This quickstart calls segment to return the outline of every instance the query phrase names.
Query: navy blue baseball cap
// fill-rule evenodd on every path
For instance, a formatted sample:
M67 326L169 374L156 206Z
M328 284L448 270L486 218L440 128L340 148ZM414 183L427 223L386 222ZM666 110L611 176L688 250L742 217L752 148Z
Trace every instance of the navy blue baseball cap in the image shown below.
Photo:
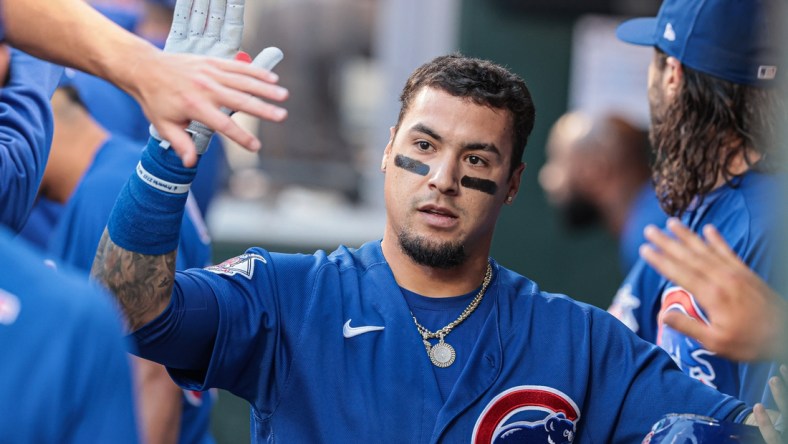
M780 15L771 11L772 3L766 0L665 0L656 17L631 19L619 25L616 34L620 40L638 45L655 46L667 54L676 58L690 68L734 83L765 86L776 82L780 57L780 36L777 19Z

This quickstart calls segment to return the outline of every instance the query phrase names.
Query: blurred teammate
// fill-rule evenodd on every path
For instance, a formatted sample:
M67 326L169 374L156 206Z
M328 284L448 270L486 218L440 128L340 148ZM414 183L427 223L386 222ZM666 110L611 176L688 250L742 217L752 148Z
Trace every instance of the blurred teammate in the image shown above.
M618 30L619 38L632 43L655 46L654 57L649 70L649 99L651 111L651 141L656 153L654 176L657 194L666 213L680 218L693 231L698 232L707 224L715 224L738 256L768 282L781 273L775 266L776 253L774 205L779 202L780 176L768 173L777 151L777 133L786 121L786 108L780 91L776 88L778 48L782 42L773 36L777 26L769 9L773 2L724 0L690 1L665 0L656 19L639 19L623 23ZM684 372L708 385L752 404L762 402L773 405L766 380L778 370L771 362L740 363L716 355L702 344L665 324L664 319L670 312L683 313L699 323L708 324L708 317L691 292L662 277L644 262L639 262L624 282L611 309L640 336L659 345L669 353Z
M620 265L623 273L627 273L638 258L638 249L643 242L643 228L649 224L662 225L666 217L659 204L650 181L648 146L645 134L623 118L615 115L594 116L582 111L575 111L564 114L556 121L550 132L547 143L547 161L539 173L539 183L546 192L550 203L557 206L570 228L582 228L601 221L610 233L618 239Z
M119 136L112 136L93 120L80 100L78 91L70 85L57 90L52 101L55 124L55 132L49 161L42 181L40 195L47 200L63 206L59 218L50 231L47 246L48 256L59 266L66 264L83 271L87 278L94 256L92 252L97 246L115 199L139 160L140 145ZM185 393L173 383L163 367L152 362L137 358L135 362L135 375L140 388L140 416L145 434L144 441L151 443L213 443L209 430L210 414L213 399L210 393ZM210 260L209 238L195 201L190 197L184 216L177 259L178 269L206 266Z
M143 154L137 174L132 176L116 203L91 272L114 292L124 307L142 356L164 363L181 386L192 388L222 387L251 402L254 440L261 443L275 438L295 442L346 441L405 442L503 442L512 438L524 442L633 442L640 439L664 412L679 410L742 421L749 413L744 404L692 380L678 371L663 351L643 341L601 310L541 291L533 282L504 268L488 256L497 215L516 196L524 166L520 160L535 118L529 91L519 77L490 62L455 55L440 57L415 70L402 93L402 110L381 159L388 217L382 241L372 241L357 249L341 247L329 255L321 251L311 255L276 254L257 247L215 266L174 273L174 252L187 188L196 171L183 168L176 157L153 138Z
M137 435L129 369L117 315L104 292L65 269L57 273L43 265L43 260L20 241L11 240L13 235L4 225L16 229L23 223L43 172L52 136L52 118L49 106L49 97L63 70L16 51L0 62L0 72L8 74L8 80L0 91L0 268L0 349L4 358L0 370L0 442L51 442L74 443L92 442L137 443Z

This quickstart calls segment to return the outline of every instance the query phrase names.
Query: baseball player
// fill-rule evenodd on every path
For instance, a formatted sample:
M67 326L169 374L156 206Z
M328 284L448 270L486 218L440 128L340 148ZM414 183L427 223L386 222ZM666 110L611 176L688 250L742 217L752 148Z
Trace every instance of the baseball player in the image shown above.
M44 265L41 258L21 242L12 240L10 232L0 226L0 333L0 350L3 358L0 368L0 443L138 443L137 431L134 417L131 382L125 343L122 338L117 316L108 296L98 288L85 282L84 276L61 270L57 273Z
M41 185L41 197L63 206L46 243L48 255L58 266L69 265L83 271L86 277L92 264L94 253L115 200L126 179L135 169L140 153L139 145L123 137L110 135L92 119L82 103L69 75L64 78L52 101L56 130L49 160ZM214 443L210 433L210 414L214 397L209 393L186 393L176 387L161 366L144 360L136 360L135 374L139 383L141 421L146 431L146 441L168 442L199 443ZM177 269L206 266L210 260L210 240L195 202L190 197L183 219L177 258Z
M624 275L632 268L638 257L638 249L643 243L643 229L647 224L663 225L667 217L660 207L649 178L650 174L646 134L624 118L614 114L597 115L582 111L572 111L563 115L553 124L548 137L546 151L547 159L538 176L539 182L546 193L549 202L558 209L569 228L576 229L585 228L599 222L617 239L620 269Z
M665 0L656 18L638 19L623 23L618 30L618 38L631 43L655 46L655 55L649 70L649 96L652 117L651 138L656 151L654 174L657 192L663 207L670 215L677 216L694 232L700 232L704 225L713 224L741 259L765 280L772 281L776 276L774 231L777 225L774 209L784 176L769 173L770 159L777 151L777 132L785 122L786 106L777 87L777 51L782 41L768 34L777 30L769 11L770 1L700 0L687 1ZM682 313L699 323L706 324L710 321L692 293L657 274L647 263L640 261L624 281L611 309L641 337L659 345L669 353L684 372L707 385L752 404L759 402L774 405L766 380L778 371L772 362L735 362L716 355L700 342L673 329L661 320L669 313Z
M0 223L9 227L14 231L18 231L24 225L36 196L39 184L44 172L52 138L53 126L49 100L63 71L61 67L44 62L17 50L12 50L8 67L8 80L0 90Z
M382 157L387 215L384 237L355 249L342 246L332 253L280 254L257 247L215 266L175 273L174 260L185 194L196 169L186 167L154 137L145 149L136 174L132 176L116 202L91 273L112 290L123 307L142 356L163 363L181 386L194 389L223 387L250 402L254 441L321 442L637 442L662 415L676 410L742 422L751 412L742 402L703 385L681 373L663 351L641 340L607 313L563 296L541 292L535 283L507 269L488 256L497 216L517 195L524 166L521 157L534 122L534 108L529 92L521 78L490 62L452 55L434 59L413 72L401 95L402 108ZM199 31L186 34L200 40Z

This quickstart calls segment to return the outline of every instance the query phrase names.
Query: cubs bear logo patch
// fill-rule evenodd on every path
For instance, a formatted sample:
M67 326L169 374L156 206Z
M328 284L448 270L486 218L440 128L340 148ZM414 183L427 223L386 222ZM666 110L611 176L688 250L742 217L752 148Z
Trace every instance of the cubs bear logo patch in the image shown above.
M266 259L262 256L257 254L246 253L227 260L217 265L206 267L205 270L218 274L222 274L230 276L234 276L239 274L249 279L251 279L254 273L255 261L259 261L265 264L267 263Z
M573 400L561 391L545 386L517 386L500 393L487 405L474 426L472 444L534 443L557 444L563 443L568 444L574 442L577 423L580 417L579 409Z

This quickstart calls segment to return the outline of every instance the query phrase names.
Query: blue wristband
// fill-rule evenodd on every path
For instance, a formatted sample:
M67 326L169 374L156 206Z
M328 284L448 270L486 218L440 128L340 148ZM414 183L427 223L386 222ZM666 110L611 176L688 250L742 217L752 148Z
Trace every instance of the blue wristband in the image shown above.
M115 244L127 250L148 255L161 255L175 250L178 246L180 229L189 187L198 169L184 167L180 159L173 150L161 148L157 139L151 137L143 152L135 172L119 194L108 221L108 229L110 237Z

